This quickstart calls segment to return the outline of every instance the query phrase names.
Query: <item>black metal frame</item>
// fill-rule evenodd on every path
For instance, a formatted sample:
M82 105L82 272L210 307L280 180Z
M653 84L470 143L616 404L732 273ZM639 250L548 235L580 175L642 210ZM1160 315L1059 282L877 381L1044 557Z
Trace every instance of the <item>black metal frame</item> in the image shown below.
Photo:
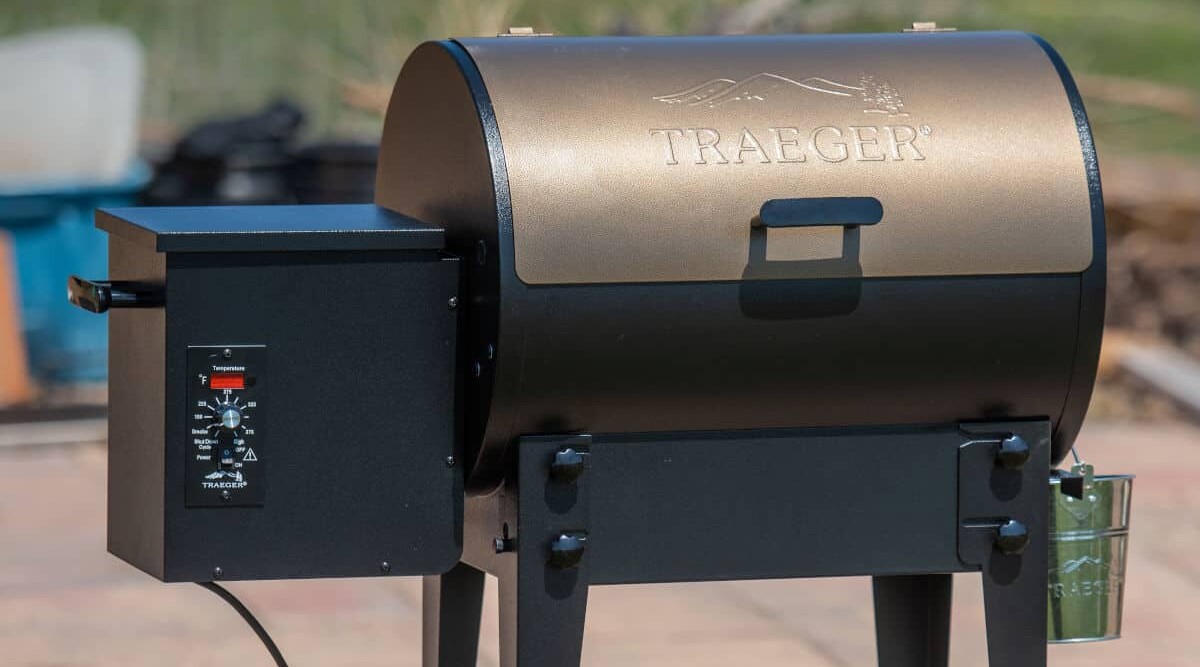
M619 583L861 575L873 575L879 662L882 667L946 666L948 657L951 572L982 571L991 667L1035 667L1046 664L1047 498L1051 424L1045 420L919 428L650 435L523 437L504 485L493 495L467 499L463 562L445 575L425 577L424 666L465 667L475 664L485 571L499 579L501 663L504 667L572 667L580 662L588 586ZM1013 461L1000 455L1011 444L1027 447Z

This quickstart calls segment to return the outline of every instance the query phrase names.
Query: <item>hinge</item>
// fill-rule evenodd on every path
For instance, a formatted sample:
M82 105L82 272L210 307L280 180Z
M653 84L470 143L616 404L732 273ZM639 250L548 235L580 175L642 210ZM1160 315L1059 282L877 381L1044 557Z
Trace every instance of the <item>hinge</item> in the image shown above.
M902 32L907 33L926 33L949 32L956 32L958 28L950 27L939 27L936 22L913 22L910 27L904 28Z
M553 36L553 33L545 32L547 33L536 32L533 27L525 26L516 26L514 27L509 27L506 33L500 33L496 37L540 37Z

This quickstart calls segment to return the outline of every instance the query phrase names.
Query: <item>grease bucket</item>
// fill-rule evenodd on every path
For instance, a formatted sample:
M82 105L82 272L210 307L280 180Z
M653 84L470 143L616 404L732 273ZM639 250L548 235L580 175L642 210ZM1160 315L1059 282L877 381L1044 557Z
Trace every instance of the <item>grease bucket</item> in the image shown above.
M1072 643L1108 640L1120 637L1133 475L1092 475L1090 466L1075 466L1072 472L1083 477L1081 497L1072 497L1061 478L1051 478L1048 598L1048 642L1053 643Z

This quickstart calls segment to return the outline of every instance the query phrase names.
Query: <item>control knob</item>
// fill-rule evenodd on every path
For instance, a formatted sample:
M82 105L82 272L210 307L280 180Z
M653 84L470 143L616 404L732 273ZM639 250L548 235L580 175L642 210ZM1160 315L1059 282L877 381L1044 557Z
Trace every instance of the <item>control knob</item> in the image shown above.
M230 402L227 398L222 404L218 399L216 407L213 411L215 420L212 426L231 433L241 427L243 419L243 408L234 402Z
M221 408L217 415L220 423L220 427L231 432L240 426L242 418L240 409L236 406L229 405Z

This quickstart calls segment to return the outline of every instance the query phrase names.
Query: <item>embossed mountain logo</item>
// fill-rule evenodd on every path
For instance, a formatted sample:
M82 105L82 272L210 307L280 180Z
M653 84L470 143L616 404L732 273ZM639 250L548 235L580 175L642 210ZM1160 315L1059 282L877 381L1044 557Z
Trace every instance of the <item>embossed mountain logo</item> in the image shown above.
M1064 574L1069 574L1077 571L1086 565L1096 565L1107 568L1108 564L1102 559L1098 557L1088 556L1083 556L1079 558L1065 561L1058 570L1058 571Z
M685 106L714 108L730 103L764 101L774 92L784 89L798 89L818 94L861 100L864 113L884 114L888 116L907 116L900 93L888 82L868 74L861 75L855 86L821 77L810 77L798 80L772 73L763 72L742 79L716 78L678 92L653 97L654 101Z

